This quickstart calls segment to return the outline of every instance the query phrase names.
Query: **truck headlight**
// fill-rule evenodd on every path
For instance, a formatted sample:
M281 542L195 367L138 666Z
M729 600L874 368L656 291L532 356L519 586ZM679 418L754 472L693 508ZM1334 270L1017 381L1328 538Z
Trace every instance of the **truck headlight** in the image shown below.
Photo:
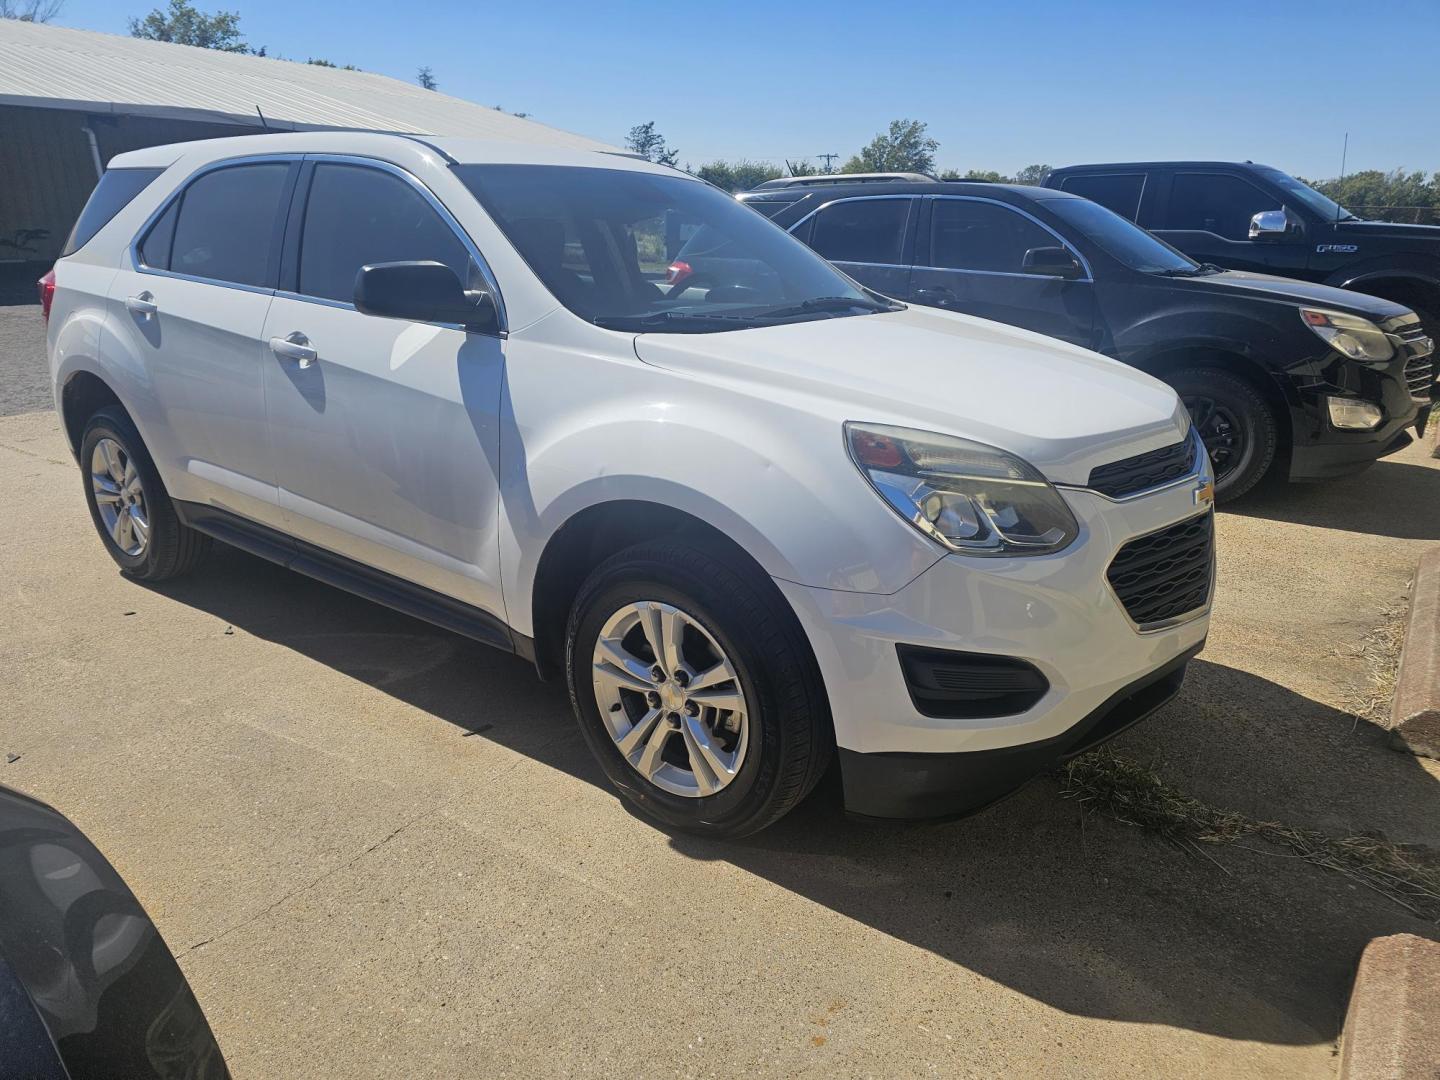
M852 460L886 502L903 518L953 552L982 556L1042 555L1061 550L1077 538L1079 526L1066 503L1053 486L1028 463L997 448L956 437L904 428L849 422L845 424L846 443Z
M1331 425L1337 429L1354 430L1371 430L1378 426L1383 419L1383 411L1378 405L1358 399L1331 396L1326 398Z
M1384 363L1394 356L1394 347L1387 335L1375 324L1362 317L1320 309L1300 308L1300 316L1309 328L1339 352L1352 359L1372 363Z

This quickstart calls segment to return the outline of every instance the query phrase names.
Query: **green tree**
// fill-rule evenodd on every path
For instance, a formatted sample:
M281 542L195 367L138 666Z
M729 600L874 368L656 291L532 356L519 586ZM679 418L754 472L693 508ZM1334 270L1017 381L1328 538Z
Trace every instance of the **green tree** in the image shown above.
M47 23L53 20L63 8L64 0L0 0L0 18L15 19L24 22Z
M653 162L675 167L678 157L678 151L668 147L663 136L655 130L654 120L631 128L626 140L627 148Z
M1018 171L1012 181L1017 184L1035 186L1041 186L1048 177L1052 170L1049 165L1036 164L1026 166Z
M425 66L420 68L417 74L417 82L424 89L433 91L437 90L438 84L429 66Z
M848 160L841 169L842 173L906 171L929 173L934 169L934 155L939 146L936 140L926 135L927 125L920 121L902 119L891 121L887 131L879 134L857 154Z
M204 14L186 0L171 0L168 12L156 8L142 19L132 18L129 23L131 35L138 38L209 48L219 51L241 53L252 51L239 31L239 12L218 11L211 15Z
M1424 172L1395 169L1388 173L1377 170L1366 170L1338 179L1305 182L1360 216L1397 221L1425 223L1435 222L1440 206L1440 172L1428 177Z
M730 192L747 191L766 181L785 175L785 170L772 163L741 159L734 161L717 160L705 164L693 172L696 176Z
M987 171L972 169L967 171L961 179L974 182L1003 183L1010 179L999 172L991 170Z

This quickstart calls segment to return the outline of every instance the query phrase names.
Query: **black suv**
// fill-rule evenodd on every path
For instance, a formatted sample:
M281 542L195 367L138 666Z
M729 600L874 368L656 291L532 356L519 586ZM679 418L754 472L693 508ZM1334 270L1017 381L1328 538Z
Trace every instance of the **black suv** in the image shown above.
M1278 169L1249 162L1151 162L1074 166L1052 171L1045 185L1092 199L1146 228L1191 257L1233 269L1262 271L1349 289L1395 301L1418 312L1432 338L1440 337L1440 226L1364 221L1316 190Z
M802 239L862 283L884 295L1009 323L1106 354L1159 376L1179 391L1212 457L1219 498L1236 498L1255 485L1278 459L1290 479L1320 479L1354 472L1410 443L1407 427L1423 429L1430 411L1431 343L1415 313L1393 302L1317 285L1198 263L1096 203L1048 188L940 181L746 193L741 199ZM679 251L671 276L727 280L725 252L696 235Z

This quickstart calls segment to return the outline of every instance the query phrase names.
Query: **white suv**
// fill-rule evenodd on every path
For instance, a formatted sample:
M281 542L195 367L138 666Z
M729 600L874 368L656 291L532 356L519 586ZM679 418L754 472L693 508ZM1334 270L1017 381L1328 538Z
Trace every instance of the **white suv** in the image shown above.
M933 309L910 309L863 289L760 215L702 181L622 154L363 133L261 135L147 149L115 158L43 289L54 390L102 543L127 576L156 582L192 569L213 537L534 661L542 676L564 673L583 734L616 787L662 823L714 835L744 835L775 821L811 790L837 748L848 810L875 817L938 816L972 810L1168 701L1205 638L1214 575L1210 475L1183 408L1166 385L1118 363L1028 332ZM715 270L667 284L665 271L681 245L704 229Z

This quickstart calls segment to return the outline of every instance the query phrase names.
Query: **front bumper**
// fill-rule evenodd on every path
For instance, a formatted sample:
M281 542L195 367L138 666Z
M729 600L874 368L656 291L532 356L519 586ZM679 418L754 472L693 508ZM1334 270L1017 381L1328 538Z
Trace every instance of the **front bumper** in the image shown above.
M881 819L933 819L971 813L1007 795L1052 766L1102 744L1168 703L1180 690L1188 661L1202 649L1203 642L1125 687L1065 733L1045 741L985 751L950 753L861 753L839 749L846 811L857 816Z
M1423 435L1433 406L1414 403L1416 407L1368 432L1347 432L1328 429L1304 442L1297 438L1290 454L1289 479L1293 481L1316 481L1351 475L1362 471L1379 459L1399 451L1413 441L1408 429L1413 428Z
M825 680L843 768L859 777L866 766L860 759L877 755L950 755L1027 748L1013 760L1028 767L1037 759L1053 760L1053 748L1069 746L1149 676L1161 677L1202 646L1208 628L1209 602L1176 624L1142 633L1131 621L1105 576L1117 551L1128 541L1209 511L1195 496L1204 483L1193 478L1135 499L1115 501L1088 490L1062 490L1080 525L1080 536L1067 550L1052 556L1009 559L944 558L904 588L890 595L839 592L777 581L804 627ZM897 656L897 644L980 653L1026 661L1043 675L1048 687L1034 706L1014 715L958 718L923 715L913 702ZM926 771L912 762L907 771Z

